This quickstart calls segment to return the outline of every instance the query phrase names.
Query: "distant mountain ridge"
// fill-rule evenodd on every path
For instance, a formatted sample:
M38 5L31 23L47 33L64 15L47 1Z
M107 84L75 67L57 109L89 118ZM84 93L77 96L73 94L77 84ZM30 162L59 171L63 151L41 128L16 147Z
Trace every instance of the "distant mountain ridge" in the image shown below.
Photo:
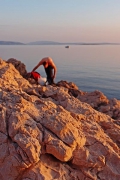
M0 41L0 45L120 45L120 43L110 43L106 42L96 43L91 43L77 42L70 42L72 43L68 42L62 42L48 41L38 41L26 43L11 41Z
M37 41L35 42L30 42L26 44L28 45L61 45L63 43L51 41Z
M11 41L0 41L0 45L26 45L24 43Z

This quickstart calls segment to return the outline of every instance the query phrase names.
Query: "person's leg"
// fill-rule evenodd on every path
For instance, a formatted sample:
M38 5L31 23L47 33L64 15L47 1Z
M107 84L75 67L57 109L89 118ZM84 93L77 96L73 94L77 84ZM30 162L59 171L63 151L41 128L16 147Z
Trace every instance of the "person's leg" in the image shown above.
M51 82L51 81L49 77L47 77L47 81L50 86Z
M48 84L50 85L55 84L54 79L52 77L48 77L47 80Z
M49 70L46 70L47 80L48 84L50 85L55 84L53 77L53 68L49 67Z

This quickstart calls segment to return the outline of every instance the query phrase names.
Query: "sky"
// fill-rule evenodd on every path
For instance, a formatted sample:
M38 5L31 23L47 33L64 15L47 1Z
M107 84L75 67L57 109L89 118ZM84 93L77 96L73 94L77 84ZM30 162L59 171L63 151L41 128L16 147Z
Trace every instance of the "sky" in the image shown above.
M0 41L17 41L26 43L36 41L46 41L67 42L113 42L120 43L120 0L0 0Z

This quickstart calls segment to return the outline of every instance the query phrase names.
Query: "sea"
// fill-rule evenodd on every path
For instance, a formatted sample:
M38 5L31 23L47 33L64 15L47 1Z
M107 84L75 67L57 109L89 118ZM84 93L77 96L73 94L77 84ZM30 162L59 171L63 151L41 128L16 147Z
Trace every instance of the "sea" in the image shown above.
M37 64L42 58L47 57L51 57L56 65L57 67L57 75L55 81L57 82L63 80L70 82L74 82L78 86L80 90L87 92L92 92L96 90L103 92L109 99L114 98L120 100L120 45L72 45L67 48L63 45L0 45L0 57L5 60L7 60L10 58L14 58L23 62L26 66L27 71L30 72ZM46 77L46 75L43 66L41 66L36 70L42 75L40 76Z

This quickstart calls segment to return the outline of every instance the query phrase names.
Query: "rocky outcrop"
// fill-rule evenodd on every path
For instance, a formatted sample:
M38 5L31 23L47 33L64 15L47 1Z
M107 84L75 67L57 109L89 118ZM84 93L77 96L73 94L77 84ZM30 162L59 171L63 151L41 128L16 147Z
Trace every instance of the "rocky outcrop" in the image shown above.
M109 100L103 93L97 90L96 90L93 92L84 92L78 89L78 88L75 84L70 82L71 83L69 83L65 81L61 81L57 83L59 85L57 86L66 87L68 89L68 93L81 101L84 102L88 103L92 107L96 110L110 116L112 118L116 120L120 120L120 100L118 100L115 98ZM118 121L115 122L118 123Z
M17 70L18 70L20 74L24 77L26 76L27 72L25 64L20 61L13 58L11 58L7 60L8 63L12 63Z
M119 103L116 99L108 100L101 92L97 91L90 93L80 91L74 83L59 82L57 86L43 86L32 84L21 76L18 70L10 63L1 60L0 61L0 179L3 180L54 180L52 179L61 180L85 180L83 179L103 180L107 179L112 180L120 180L120 131L119 120L114 120L115 119L119 119L117 114L113 120L112 116L108 113L117 107L119 111Z

